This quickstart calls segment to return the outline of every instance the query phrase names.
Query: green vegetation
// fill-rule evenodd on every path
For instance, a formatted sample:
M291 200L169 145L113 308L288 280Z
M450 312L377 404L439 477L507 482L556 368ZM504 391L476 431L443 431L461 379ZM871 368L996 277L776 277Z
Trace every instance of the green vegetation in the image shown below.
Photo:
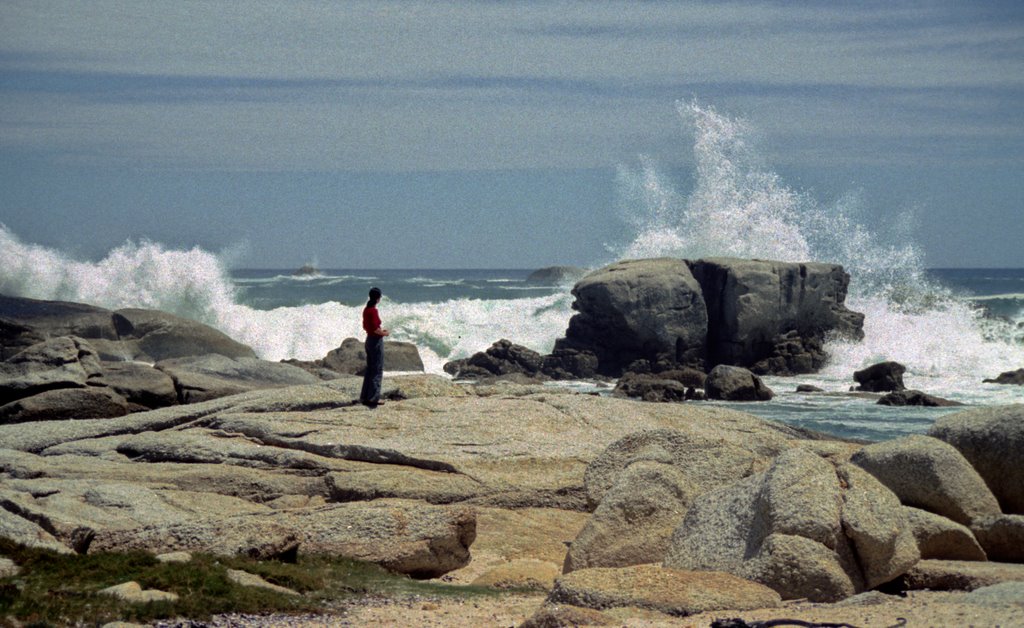
M221 557L196 553L188 564L164 564L145 552L118 552L81 555L62 555L48 550L30 549L0 537L0 555L11 559L22 568L18 575L0 579L0 625L98 625L115 620L143 622L162 618L183 617L200 620L221 613L315 612L369 595L389 598L496 595L495 591L477 587L453 586L419 581L391 573L375 565L329 556L300 556L297 562L258 561L245 557ZM144 588L177 593L179 601L132 604L98 592L103 588L134 580ZM301 596L283 594L260 588L241 586L229 580L226 573L229 568L255 573L269 582L301 592Z

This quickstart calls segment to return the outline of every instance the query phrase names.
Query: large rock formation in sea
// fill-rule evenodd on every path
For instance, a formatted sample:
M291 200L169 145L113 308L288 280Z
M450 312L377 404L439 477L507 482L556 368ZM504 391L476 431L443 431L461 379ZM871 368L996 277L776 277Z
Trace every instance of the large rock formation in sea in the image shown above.
M830 333L861 339L863 316L844 307L850 277L839 265L819 263L794 263L726 258L691 260L662 258L621 261L591 273L573 287L575 315L570 319L566 335L556 343L556 349L595 354L600 374L617 376L638 359L653 364L690 364L710 368L719 364L749 367L757 373L792 374L817 370L825 360L821 342Z

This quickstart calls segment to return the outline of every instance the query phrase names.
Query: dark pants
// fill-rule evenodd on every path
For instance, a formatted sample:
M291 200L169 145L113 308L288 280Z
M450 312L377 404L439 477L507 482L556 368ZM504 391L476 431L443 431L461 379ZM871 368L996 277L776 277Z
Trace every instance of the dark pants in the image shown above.
M367 357L367 364L360 396L360 401L365 404L375 404L380 401L383 373L383 337L370 335L365 339L365 350Z

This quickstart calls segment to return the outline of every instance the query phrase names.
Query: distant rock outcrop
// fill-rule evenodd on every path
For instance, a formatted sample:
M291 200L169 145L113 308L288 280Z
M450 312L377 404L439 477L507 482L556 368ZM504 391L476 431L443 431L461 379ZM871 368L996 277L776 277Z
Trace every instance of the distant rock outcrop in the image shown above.
M587 270L576 266L552 266L539 269L531 273L527 278L528 283L551 285L560 285L577 281L587 273Z
M1002 373L994 379L984 379L982 383L991 383L1009 385L1020 385L1024 386L1024 368L1013 371L1007 371Z

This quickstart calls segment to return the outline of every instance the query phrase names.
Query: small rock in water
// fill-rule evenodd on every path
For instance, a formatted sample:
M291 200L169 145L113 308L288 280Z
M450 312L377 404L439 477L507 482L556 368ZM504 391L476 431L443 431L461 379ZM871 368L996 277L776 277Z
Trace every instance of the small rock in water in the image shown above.
M1020 385L1024 386L1024 367L1015 371L1009 371L1001 373L1000 375L993 379L984 379L982 383L991 383L1009 385Z
M854 373L853 378L859 385L856 391L879 392L900 391L906 389L902 377L906 370L905 366L893 361L885 361L868 367Z
M884 395L877 403L879 405L896 406L916 406L937 407L960 406L965 404L954 401L930 395L918 390L901 390Z
M796 387L796 392L801 393L809 393L826 392L822 388L815 386L807 384L801 384Z

